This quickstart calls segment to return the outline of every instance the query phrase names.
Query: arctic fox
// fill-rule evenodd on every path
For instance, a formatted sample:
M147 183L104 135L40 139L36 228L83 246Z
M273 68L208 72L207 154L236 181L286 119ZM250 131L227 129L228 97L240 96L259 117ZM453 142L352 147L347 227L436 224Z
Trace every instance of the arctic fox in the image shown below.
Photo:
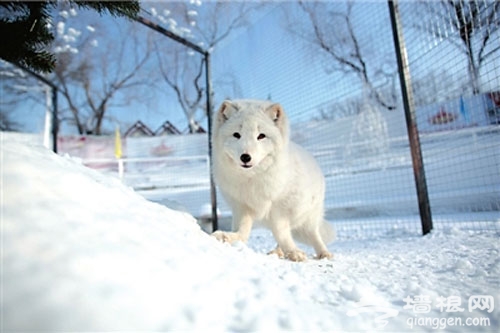
M247 241L254 221L259 221L271 230L279 246L272 252L293 261L304 261L307 255L297 247L294 240L313 246L319 259L332 257L325 245L334 239L334 232L330 224L324 220L324 198L325 186L323 174L312 155L302 148L289 140L289 130L288 119L281 105L266 101L242 100L224 101L214 116L213 141L213 167L214 177L221 192L232 210L233 220L233 232L216 231L213 235L219 240L226 242Z

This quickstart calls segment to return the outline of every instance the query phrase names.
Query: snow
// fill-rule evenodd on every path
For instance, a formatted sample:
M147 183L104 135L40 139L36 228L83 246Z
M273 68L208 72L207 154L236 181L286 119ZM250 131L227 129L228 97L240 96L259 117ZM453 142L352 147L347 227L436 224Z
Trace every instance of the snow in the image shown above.
M171 29L175 29L177 27L177 23L176 20L175 20L171 18L170 18L167 20L169 24Z
M72 43L76 42L76 37L70 34L65 34L67 35L62 36L63 41L67 43Z
M248 245L239 243L232 246L220 243L202 231L192 216L148 201L117 180L82 166L78 160L56 155L42 147L1 132L1 292L1 331L115 331L119 330L198 331L358 331L362 330L403 331L432 331L434 327L450 331L498 331L500 315L500 251L498 231L480 233L454 228L446 228L424 237L396 228L376 237L341 238L329 246L335 257L332 261L311 259L304 263L292 263L265 254L275 245L269 232L261 229L254 230ZM449 319L456 319L463 324L455 327ZM465 323L479 325L465 328Z
M68 35L77 38L75 37L79 37L81 35L81 31L79 31L73 28L69 28L68 31Z
M69 16L69 15L68 11L64 10L62 11L58 14L62 17L67 19Z
M64 35L65 27L65 23L61 21L57 23L57 32L59 36L60 36Z
M72 47L71 45L67 44L68 45L61 46L57 46L54 48L54 52L57 53L69 52L75 54L79 52L77 48Z

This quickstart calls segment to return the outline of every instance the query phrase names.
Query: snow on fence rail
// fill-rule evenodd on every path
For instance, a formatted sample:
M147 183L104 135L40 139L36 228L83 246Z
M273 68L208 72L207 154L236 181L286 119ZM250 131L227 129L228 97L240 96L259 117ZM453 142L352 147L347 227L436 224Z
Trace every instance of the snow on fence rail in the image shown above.
M87 159L82 162L86 165L91 166L97 164L115 164L115 167L111 169L123 182L137 190L181 188L209 185L209 167L210 161L208 155L197 155L193 156L173 157L142 157L136 158L106 159Z

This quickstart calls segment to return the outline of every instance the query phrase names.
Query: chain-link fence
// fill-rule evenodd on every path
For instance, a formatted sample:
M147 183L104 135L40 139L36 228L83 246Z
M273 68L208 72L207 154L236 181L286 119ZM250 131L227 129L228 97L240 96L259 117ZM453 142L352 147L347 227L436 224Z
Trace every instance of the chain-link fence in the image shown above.
M499 99L500 55L499 51L500 39L500 4L494 1L466 1L444 2L431 2L401 3L400 8L404 37L407 42L407 51L412 88L415 98L416 119L421 140L431 207L436 226L445 225L454 225L460 222L468 223L471 227L484 228L495 228L495 224L487 221L498 222L500 209L500 132L498 112L500 108Z
M452 225L480 229L497 229L500 216L500 129L499 125L500 57L500 9L496 1L454 2L402 2L397 9L401 26L398 34L406 48L396 49L388 2L333 2L288 2L276 4L244 31L227 42L214 53L214 76L230 75L239 79L232 87L215 87L216 102L229 98L271 99L282 104L291 118L293 140L311 151L319 162L326 178L326 218L336 224L339 233L347 237L402 229L422 232L414 170L400 85L397 52L406 57L409 65L409 87L413 96L411 109L420 142L434 228Z
M322 168L326 181L326 218L335 224L341 238L402 231L422 232L422 207L427 196L434 228L454 226L475 229L499 229L500 212L500 4L496 1L407 1L395 2L392 20L389 2L341 1L270 2L249 9L242 2L208 3L206 8L179 2L160 10L161 2L140 14L153 25L122 21L105 27L106 33L115 36L120 47L96 54L95 26L85 19L71 29L57 23L57 32L65 42L80 30L86 36L78 46L82 52L61 54L62 71L48 78L60 88L58 107L62 126L79 125L80 137L59 137L63 154L73 144L81 148L92 141L86 134L110 133L106 150L96 146L89 156L80 156L95 168L111 162L113 172L148 198L187 211L197 217L209 217L213 213L211 192L208 133L198 133L210 130L206 115L226 99L269 99L282 104L290 119L293 140L313 153ZM84 98L101 94L86 89L115 89L126 77L132 89L115 92L126 102L114 109L110 103L102 125L95 116L100 112L89 107L100 103ZM122 157L115 159L113 131L119 123L123 137L127 129L145 136L122 138ZM170 10L185 6L187 25L206 37L203 43L174 19ZM218 205L222 228L229 228L231 211L219 194ZM69 101L70 96L81 98L76 104L89 115L88 119L74 119ZM103 77L112 78L111 71L118 80L108 85L89 80ZM186 128L171 129L170 122L186 124ZM44 122L44 111L41 107L38 133ZM163 35L170 32L191 44ZM89 79L87 86L77 83L86 75ZM211 60L211 77L207 77L208 56ZM95 151L106 152L108 163ZM66 85L75 91L68 94L63 90ZM402 81L411 96L402 92ZM417 188L415 180L426 181ZM421 150L421 160L414 155ZM395 47L395 35L400 43Z

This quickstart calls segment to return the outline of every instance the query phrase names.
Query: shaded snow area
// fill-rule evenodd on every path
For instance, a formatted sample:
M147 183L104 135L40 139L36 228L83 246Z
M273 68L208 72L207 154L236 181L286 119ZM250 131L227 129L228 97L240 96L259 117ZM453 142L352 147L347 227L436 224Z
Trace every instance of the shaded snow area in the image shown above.
M311 259L304 263L291 263L266 254L275 244L266 230L255 230L248 245L236 244L232 246L220 243L202 231L191 216L147 201L119 182L86 168L70 158L57 156L44 148L10 140L2 134L1 149L1 330L6 331L122 331L126 330L191 331L351 331L371 330L407 332L440 330L461 332L498 331L500 314L500 256L499 235L493 232L480 234L457 229L448 229L423 237L395 232L369 239L338 240L328 246L335 256L331 261Z

